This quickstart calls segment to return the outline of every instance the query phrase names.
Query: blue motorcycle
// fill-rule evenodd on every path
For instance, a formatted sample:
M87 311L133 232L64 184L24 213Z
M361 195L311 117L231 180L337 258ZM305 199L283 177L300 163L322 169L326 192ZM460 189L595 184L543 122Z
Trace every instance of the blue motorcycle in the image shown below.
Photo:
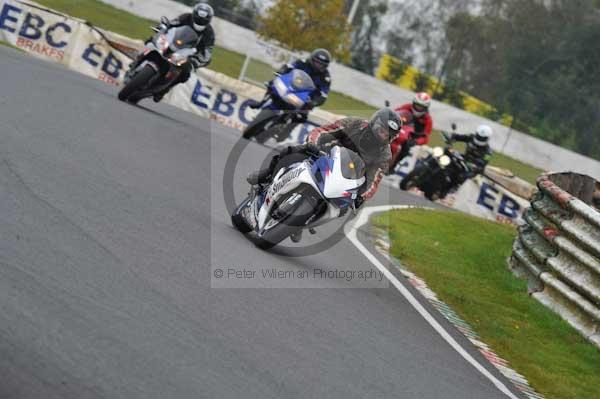
M249 139L253 138L262 143L271 138L281 141L285 140L293 128L295 124L306 119L306 111L304 107L311 99L310 95L316 88L312 78L305 72L297 68L287 73L277 76L267 87L267 94L260 107L260 111L256 117L246 128L243 133L243 137Z

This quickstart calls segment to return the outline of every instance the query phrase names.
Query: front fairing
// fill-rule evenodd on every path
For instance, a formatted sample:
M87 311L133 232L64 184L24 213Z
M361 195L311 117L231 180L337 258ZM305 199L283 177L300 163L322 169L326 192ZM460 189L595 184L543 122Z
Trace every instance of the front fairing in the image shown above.
M352 205L358 194L360 187L366 182L363 166L354 158L356 175L352 175L350 171L342 166L342 162L349 159L344 152L349 150L337 146L332 148L329 154L318 157L312 157L287 168L279 170L268 187L256 196L256 209L255 217L257 221L256 227L257 233L266 230L274 223L271 214L273 207L280 201L296 191L302 186L311 186L317 194L327 202L329 210L325 219L333 218L340 214L340 210L347 208Z
M180 66L184 64L190 56L197 54L196 45L198 40L198 36L194 30L186 25L182 27L172 28L165 32L160 32L155 35L151 43L146 44L147 52L152 51L156 51L164 58L176 66Z
M284 74L283 74L275 78L271 84L271 91L279 100L295 109L301 109L306 103L310 101L310 95L316 88L312 79L306 72L296 69Z

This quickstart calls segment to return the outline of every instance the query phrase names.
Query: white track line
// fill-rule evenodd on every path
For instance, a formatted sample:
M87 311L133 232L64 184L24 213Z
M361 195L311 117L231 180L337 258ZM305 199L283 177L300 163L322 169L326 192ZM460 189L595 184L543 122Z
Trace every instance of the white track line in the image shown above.
M353 223L346 225L344 229L347 237L363 254L373 265L377 267L398 290L424 319L432 326L435 331L439 333L446 342L453 348L468 362L487 378L502 392L512 399L518 399L510 390L467 352L437 321L421 304L405 286L359 241L357 234L358 230L369 221L369 218L372 214L396 209L404 209L415 208L412 206L401 205L395 206L386 205L382 206L370 207L363 209Z

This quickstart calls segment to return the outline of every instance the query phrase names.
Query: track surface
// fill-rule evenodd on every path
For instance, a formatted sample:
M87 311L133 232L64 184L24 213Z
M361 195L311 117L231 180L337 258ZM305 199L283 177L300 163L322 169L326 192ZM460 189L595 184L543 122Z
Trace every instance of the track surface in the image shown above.
M3 77L0 92L0 376L0 398L362 398L503 398L501 394L432 330L394 289L211 289L211 271L216 265L238 267L248 264L309 270L317 265L329 268L368 267L367 261L346 239L319 255L296 258L261 252L230 227L221 189L224 161L240 134L167 106L133 107L117 101L115 88L8 49L0 48L0 72ZM243 172L258 166L268 151L252 143L239 164ZM377 203L420 201L408 194L379 192ZM245 191L242 173L236 174L237 195Z

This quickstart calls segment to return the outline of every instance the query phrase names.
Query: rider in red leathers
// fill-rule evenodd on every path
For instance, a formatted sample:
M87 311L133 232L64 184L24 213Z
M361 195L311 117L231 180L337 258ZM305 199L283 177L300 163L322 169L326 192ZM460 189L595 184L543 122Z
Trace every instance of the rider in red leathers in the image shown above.
M411 148L415 145L423 145L428 144L430 135L433 127L433 121L429 111L431 103L431 98L427 93L421 92L416 94L412 102L397 107L395 110L403 121L403 133L399 134L395 140L391 143L392 156L392 160L389 167L388 174L392 173L398 162L408 155Z

